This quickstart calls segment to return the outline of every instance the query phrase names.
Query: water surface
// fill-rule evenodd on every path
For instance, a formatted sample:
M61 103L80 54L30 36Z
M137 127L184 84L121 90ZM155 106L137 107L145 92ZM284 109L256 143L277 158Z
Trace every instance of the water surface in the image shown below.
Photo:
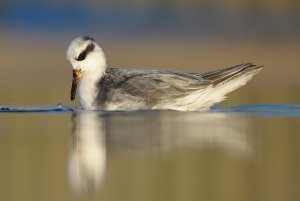
M137 200L226 200L230 201L257 200L300 200L300 193L298 187L300 183L299 171L300 165L300 105L259 105L218 106L207 112L181 112L173 111L93 112L77 110L73 106L21 107L2 106L0 116L0 158L1 162L0 177L0 192L1 200Z

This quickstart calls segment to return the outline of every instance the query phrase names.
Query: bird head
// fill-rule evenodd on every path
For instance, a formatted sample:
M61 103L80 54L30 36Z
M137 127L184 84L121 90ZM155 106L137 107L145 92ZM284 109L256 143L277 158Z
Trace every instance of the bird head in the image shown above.
M85 36L79 37L74 39L70 44L66 52L66 56L67 60L71 63L73 70L73 77L71 93L71 100L75 99L76 92L78 83L82 75L86 75L100 77L105 72L106 66L106 59L101 47L97 44L93 38Z

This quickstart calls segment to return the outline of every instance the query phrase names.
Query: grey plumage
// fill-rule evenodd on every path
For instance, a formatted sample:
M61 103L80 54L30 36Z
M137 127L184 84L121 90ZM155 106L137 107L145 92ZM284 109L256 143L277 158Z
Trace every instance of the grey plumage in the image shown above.
M96 100L97 107L109 109L113 105L118 105L119 109L135 108L135 104L137 109L151 109L163 102L165 105L169 102L171 104L176 102L176 100L181 99L197 91L204 90L207 88L214 87L225 84L231 80L237 79L246 75L251 75L251 77L259 71L263 66L258 66L251 63L246 63L221 70L201 74L197 73L188 73L176 71L164 71L156 70L134 69L107 68L104 77L102 77L98 84L99 89ZM131 105L127 105L130 101Z

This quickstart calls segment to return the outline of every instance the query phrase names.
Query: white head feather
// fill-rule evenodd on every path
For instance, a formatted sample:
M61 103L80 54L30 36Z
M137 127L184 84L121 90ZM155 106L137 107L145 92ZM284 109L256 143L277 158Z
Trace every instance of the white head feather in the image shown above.
M74 70L79 71L81 75L80 78L78 87L80 103L84 109L93 109L93 105L98 92L98 87L96 86L100 79L104 76L107 65L105 56L100 46L96 43L94 39L84 36L86 37L79 37L74 39L70 44L66 52L66 57L70 62ZM75 88L75 94L76 92L76 86Z
M82 73L90 73L95 74L100 73L104 73L107 65L106 63L106 59L104 53L101 48L94 40L94 39L84 36L86 37L79 37L74 39L70 44L68 48L66 53L66 57L70 62L71 63L74 70L81 70Z

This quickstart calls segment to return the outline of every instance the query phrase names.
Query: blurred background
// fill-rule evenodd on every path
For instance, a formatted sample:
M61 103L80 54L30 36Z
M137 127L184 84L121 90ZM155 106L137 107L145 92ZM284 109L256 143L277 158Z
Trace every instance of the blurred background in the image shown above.
M300 152L299 106L295 105L295 117L283 112L280 116L218 112L201 113L150 111L125 113L88 113L80 112L0 113L0 200L10 201L23 200L131 200L206 200L239 201L268 200L272 201L300 200L299 184ZM266 66L247 85L229 95L222 105L274 103L296 104L300 102L299 90L300 58L300 0L292 0L122 0L85 1L75 0L1 0L0 5L0 106L47 106L59 103L70 104L70 92L72 77L71 66L64 57L66 49L73 38L83 35L91 36L100 44L107 56L108 65L112 67L126 67L168 69L192 72L202 72L215 70L245 62L253 62Z
M196 72L213 70L251 61L265 66L264 70L242 89L232 93L229 99L222 104L269 103L294 103L299 102L300 98L297 92L300 85L298 81L300 58L299 60L300 44L300 2L296 0L209 0L200 1L192 0L134 0L112 1L105 0L100 2L93 0L82 1L58 0L50 1L24 0L2 0L0 4L0 50L1 82L0 89L1 93L0 100L0 105L45 105L61 103L70 104L71 67L65 58L65 50L72 39L81 35L87 35L96 39L105 51L109 66L116 67L127 67L169 69Z

